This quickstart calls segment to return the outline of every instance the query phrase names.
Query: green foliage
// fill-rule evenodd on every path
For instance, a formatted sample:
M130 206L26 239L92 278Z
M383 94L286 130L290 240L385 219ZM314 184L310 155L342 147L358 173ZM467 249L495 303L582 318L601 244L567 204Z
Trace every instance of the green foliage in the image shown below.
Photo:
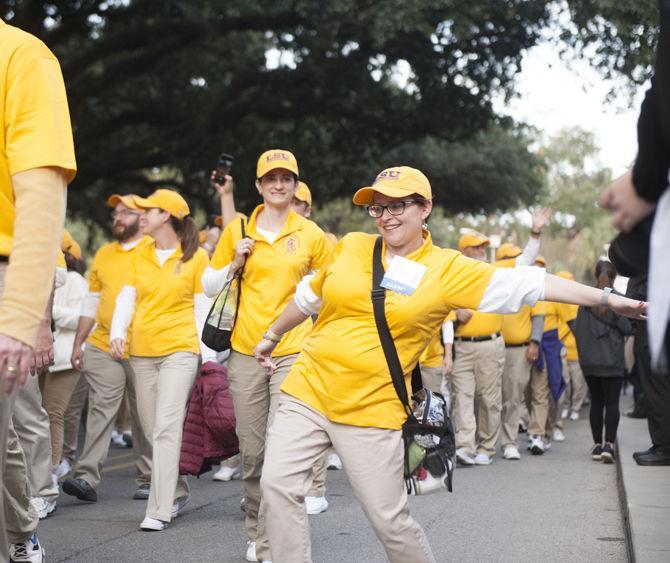
M253 186L256 157L272 145L290 149L298 155L303 177L317 188L317 198L324 202L351 192L352 186L364 185L402 146L413 159L421 157L427 172L445 192L445 205L462 211L498 208L505 202L531 201L536 184L528 170L536 165L519 161L529 155L523 137L509 131L520 150L508 167L504 158L489 166L492 147L482 146L483 155L476 155L476 139L498 121L490 101L494 95L510 95L524 50L536 44L551 17L547 0L484 0L474 3L463 0L334 0L326 3L303 0L163 0L56 0L40 3L29 0L9 0L0 5L0 17L41 37L60 59L67 86L80 173L71 188L69 212L89 224L105 225L108 212L101 203L113 191L147 193L160 184L180 188L195 208L215 209L208 177L220 150L233 153L239 208L248 212L258 199ZM512 126L501 122L499 136ZM444 147L449 161L439 157ZM505 180L496 186L496 175Z

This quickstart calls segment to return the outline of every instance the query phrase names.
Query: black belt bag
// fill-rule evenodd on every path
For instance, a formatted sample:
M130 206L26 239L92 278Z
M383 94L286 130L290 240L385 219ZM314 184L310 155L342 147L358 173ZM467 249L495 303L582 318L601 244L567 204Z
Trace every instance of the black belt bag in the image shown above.
M373 258L373 286L371 295L375 320L380 339L395 390L407 414L407 419L402 428L402 435L404 447L404 476L408 494L421 495L445 489L451 493L455 455L455 436L445 399L442 395L422 388L421 374L418 363L412 373L412 403L410 407L404 375L393 339L386 319L385 308L386 289L380 286L384 272L382 261L382 238L378 237L375 243Z

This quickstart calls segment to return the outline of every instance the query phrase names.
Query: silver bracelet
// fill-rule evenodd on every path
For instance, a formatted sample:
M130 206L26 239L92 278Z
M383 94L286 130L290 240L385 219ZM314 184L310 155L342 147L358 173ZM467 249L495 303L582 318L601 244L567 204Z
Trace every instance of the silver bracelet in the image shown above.
M276 334L272 330L268 328L263 335L263 338L270 341L277 343L279 343L281 339L281 336Z
M611 287L605 287L603 290L600 301L601 305L606 306L604 307L609 307L609 297L613 290Z

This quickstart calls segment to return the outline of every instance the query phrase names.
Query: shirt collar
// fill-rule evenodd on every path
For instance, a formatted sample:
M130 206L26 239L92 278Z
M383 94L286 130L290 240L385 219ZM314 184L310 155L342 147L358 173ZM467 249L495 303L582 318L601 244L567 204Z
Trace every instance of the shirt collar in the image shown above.
M425 227L422 231L423 242L421 246L417 249L408 255L403 258L419 262L429 254L433 247L432 238L429 231ZM384 241L383 248L383 259L386 260L386 245Z
M278 240L295 232L302 229L306 219L301 216L292 210L289 210L287 218L280 232L277 237ZM265 208L264 204L261 204L254 209L246 226L246 235L255 240L261 240L265 241L266 239L260 235L257 230L257 215Z

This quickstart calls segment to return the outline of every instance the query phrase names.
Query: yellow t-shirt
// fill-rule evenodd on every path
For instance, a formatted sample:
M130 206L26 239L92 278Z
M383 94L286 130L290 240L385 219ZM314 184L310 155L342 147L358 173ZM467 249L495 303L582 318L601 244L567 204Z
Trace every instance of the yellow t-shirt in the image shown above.
M332 421L357 426L399 429L405 420L406 415L393 386L375 323L371 300L372 278L372 255L376 236L352 232L338 243L329 265L321 268L309 285L323 301L316 323L302 346L302 351L280 389L310 405ZM430 236L426 231L424 245L407 257L428 267L417 289L410 296L387 290L386 313L389 327L395 343L409 392L411 372L452 308L477 308L494 271L493 266L464 257L458 251L442 249L432 244Z
M5 124L0 130L0 255L9 256L12 245L15 216L14 196L11 175L31 169L51 166L63 168L67 173L68 182L74 178L76 166L69 112L63 79L58 61L42 41L29 34L0 20L0 112Z
M444 356L444 346L442 343L440 327L420 357L419 362L422 367L442 367Z
M132 338L130 342L130 354L134 356L161 356L179 352L200 353L200 338L195 324L194 295L203 292L201 281L203 274L209 263L208 254L199 247L190 261L185 263L181 262L182 250L179 246L161 267L157 258L155 245L153 241L133 255L132 279L129 285L135 286L137 293L136 306L132 324Z
M533 308L525 304L517 313L502 315L502 333L505 344L510 345L522 344L530 340L532 333L532 320ZM496 261L494 266L502 268L514 268L516 265L516 258L510 258Z
M152 238L144 237L137 245L126 251L118 241L111 242L101 247L96 253L91 266L89 281L89 291L101 294L96 314L96 327L89 337L87 342L108 353L109 351L110 328L115 306L115 300L123 286L132 282L133 256L145 247L152 243ZM132 338L132 332L130 329L126 341L126 356L128 352L128 345Z
M497 333L502 331L502 319L503 315L492 313L483 313L474 311L470 320L466 323L458 323L455 333L455 338L464 337L481 337Z
M578 305L559 303L557 306L559 313L559 337L566 349L566 359L569 361L578 361L578 354L575 337L567 323L576 318L578 310Z
M544 332L549 332L547 331L558 329L560 312L559 307L560 303L543 301L538 301L535 307L539 314L544 314Z
M255 240L255 249L245 264L241 287L240 304L231 340L232 348L240 353L250 355L265 331L276 319L293 297L297 285L311 270L319 270L329 259L332 249L324 232L313 222L290 210L284 226L275 241L271 243L257 231L256 218L265 206L261 205L254 210L245 228L246 236ZM234 260L236 243L242 238L240 221L230 222L223 232L211 260L211 267L221 269ZM312 325L311 318L284 335L273 354L280 356L298 353Z

